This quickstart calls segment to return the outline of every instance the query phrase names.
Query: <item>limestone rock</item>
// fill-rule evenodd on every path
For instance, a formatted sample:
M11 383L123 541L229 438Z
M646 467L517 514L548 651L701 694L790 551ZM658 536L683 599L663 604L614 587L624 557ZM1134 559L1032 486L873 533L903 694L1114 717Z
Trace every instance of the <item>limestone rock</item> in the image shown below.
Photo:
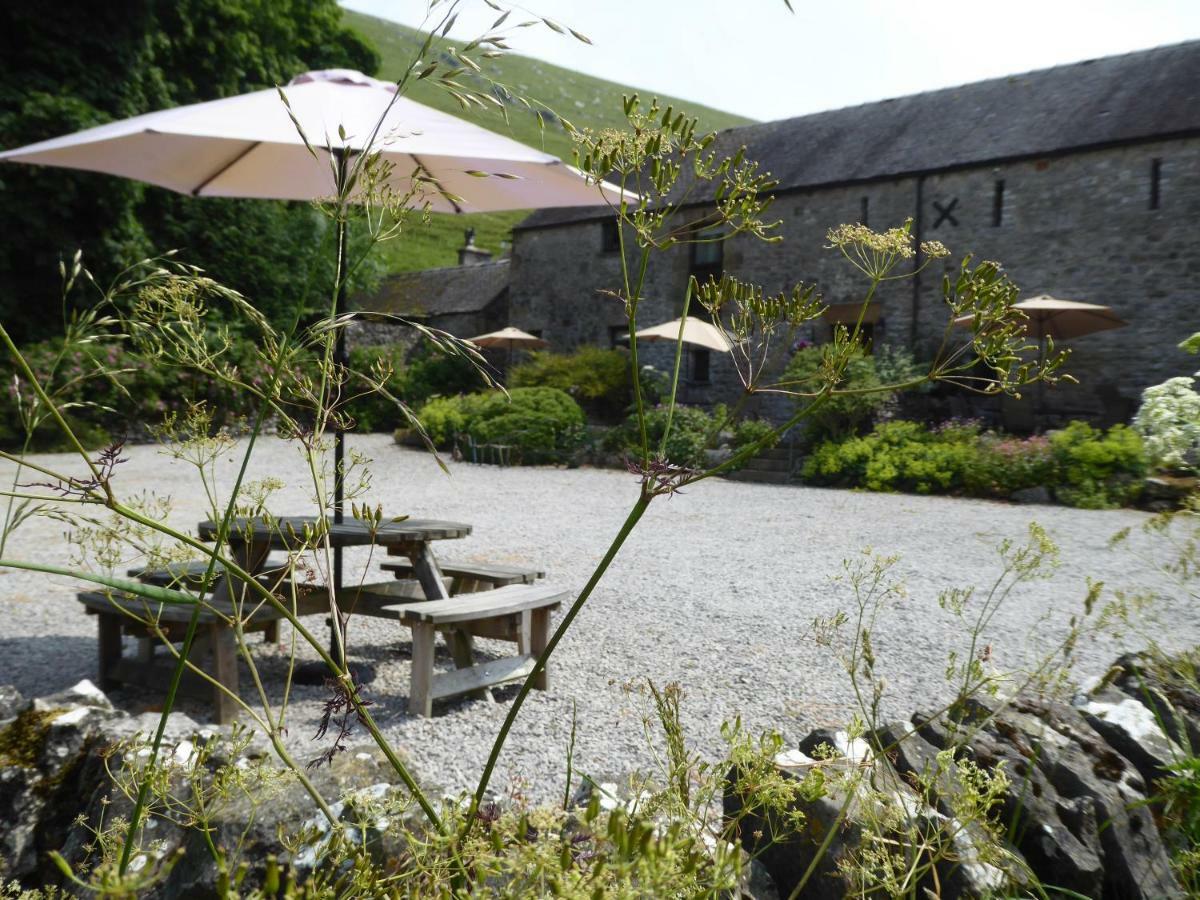
M16 688L10 685L0 685L0 728L10 722L27 706L27 702Z

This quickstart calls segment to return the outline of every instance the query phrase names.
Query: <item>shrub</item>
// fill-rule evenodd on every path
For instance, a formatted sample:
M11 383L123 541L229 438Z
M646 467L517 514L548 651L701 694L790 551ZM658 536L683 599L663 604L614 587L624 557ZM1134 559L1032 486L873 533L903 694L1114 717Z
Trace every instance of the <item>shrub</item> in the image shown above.
M352 348L350 352L351 369L373 378L376 372L392 372L383 387L396 398L407 401L403 364L403 349L395 345ZM356 431L363 433L387 431L393 429L402 420L402 415L395 403L387 397L377 392L371 392L355 399L347 408L348 414L354 419ZM353 391L364 391L368 386L356 378L350 386Z
M887 393L864 393L853 395L832 397L811 413L803 422L804 433L811 442L842 438L858 433L870 425L873 417L890 399ZM820 372L824 364L826 347L814 346L800 349L793 356L786 367L784 377L787 382L804 382L815 386L822 383ZM869 390L880 387L881 383L872 357L859 353L848 362L842 381L836 386L840 390ZM811 400L799 400L801 406L809 405ZM805 390L804 385L794 385L794 389Z
M499 392L482 395L483 399L477 408L469 409L468 431L477 442L509 444L516 449L522 463L528 464L566 462L583 439L585 419L582 409L568 394L555 388L531 387L514 389L510 392L511 400Z
M965 474L975 458L977 432L961 427L932 431L914 422L896 421L878 425L871 434L840 442L826 441L806 461L803 471L805 477L819 483L862 486L875 491L909 491L919 493L941 493L961 490Z
M679 466L698 467L704 463L704 451L714 430L716 422L707 412L697 407L677 406L670 432L665 447L665 456L671 462ZM656 452L662 440L668 417L667 406L657 406L646 410L647 437L652 452ZM638 454L641 440L636 415L631 415L618 431L621 450L630 455Z
M932 430L910 420L879 424L869 435L821 443L806 460L801 473L812 483L865 488L876 491L906 491L918 493L962 493L976 497L1006 498L1015 491L1040 485L1054 489L1056 499L1070 505L1101 509L1131 502L1138 495L1145 464L1138 435L1126 426L1116 426L1105 435L1082 422L1072 422L1067 428L1050 436L1021 439L981 432L977 423L951 423Z
M1050 444L1057 470L1055 497L1061 502L1077 507L1097 509L1110 508L1130 503L1140 494L1146 469L1146 458L1141 439L1136 431L1124 425L1113 426L1106 434L1082 422L1075 421L1050 436Z
M1159 469L1178 471L1195 471L1200 464L1200 394L1194 388L1194 377L1176 377L1146 389L1142 395L1141 405L1133 421L1133 426L1143 438L1145 451L1150 465Z
M121 343L91 343L74 347L60 357L61 338L24 347L21 352L35 373L55 391L56 404L69 411L71 425L86 446L100 447L114 439L141 439L170 411L182 411L191 402L204 401L214 414L214 426L229 426L252 413L257 402L253 396L181 367L148 362ZM12 363L5 363L0 370L6 389L0 393L0 447L19 447L24 439L19 408L28 408L35 397L23 378L18 381ZM250 342L239 341L234 333L235 343L228 353L246 380L259 383L266 376ZM35 432L31 449L53 451L69 448L58 428L47 422ZM111 377L95 374L102 369L111 373Z
M461 357L443 354L422 342L409 359L405 379L405 401L416 406L436 396L450 396L481 391L487 386L471 361Z
M433 399L420 409L418 416L435 445L444 448L451 446L459 435L468 435L477 443L497 443L510 445L516 449L519 461L529 464L567 461L583 438L585 420L580 406L565 393L551 388L515 388L508 397L499 391Z
M446 449L452 446L457 436L466 433L473 412L482 402L485 395L481 394L435 397L421 407L417 415L435 446Z
M774 428L769 421L754 419L745 419L740 421L734 426L732 446L737 450L755 443L767 437ZM773 446L774 442L763 447Z
M1017 491L1040 486L1051 487L1055 478L1055 463L1048 439L1042 436L1020 438L986 433L980 439L976 459L965 474L964 487L970 495L984 497L1007 498Z
M512 368L508 381L510 387L544 387L555 388L570 395L593 417L607 421L616 420L626 411L632 401L632 389L629 356L624 351L595 347L583 347L570 354L544 352L534 353L529 361Z

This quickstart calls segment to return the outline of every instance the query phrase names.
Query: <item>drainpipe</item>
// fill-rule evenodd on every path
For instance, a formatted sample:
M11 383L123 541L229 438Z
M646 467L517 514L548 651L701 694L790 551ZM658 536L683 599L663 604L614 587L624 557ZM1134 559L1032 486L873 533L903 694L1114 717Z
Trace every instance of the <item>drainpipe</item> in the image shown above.
M913 267L910 332L910 350L915 357L917 353L918 325L918 318L920 311L920 275L916 274L922 265L922 255L920 247L922 240L923 211L924 175L918 175L916 179L914 225L913 229L916 246L916 252L913 258Z

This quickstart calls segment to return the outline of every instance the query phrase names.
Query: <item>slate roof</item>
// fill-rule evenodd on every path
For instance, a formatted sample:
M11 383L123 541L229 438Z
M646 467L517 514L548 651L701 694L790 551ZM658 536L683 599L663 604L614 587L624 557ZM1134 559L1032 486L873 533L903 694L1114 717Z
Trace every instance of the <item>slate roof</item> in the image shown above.
M375 293L356 298L356 305L363 310L421 318L482 311L507 289L509 280L509 259L490 262L393 274L387 277Z
M1009 159L1054 155L1069 151L1200 132L1200 40L1184 43L1061 66L852 107L727 130L719 134L717 148L732 154L740 145L780 182L779 191L934 172ZM608 213L601 206L536 211L516 227L526 229L602 217Z

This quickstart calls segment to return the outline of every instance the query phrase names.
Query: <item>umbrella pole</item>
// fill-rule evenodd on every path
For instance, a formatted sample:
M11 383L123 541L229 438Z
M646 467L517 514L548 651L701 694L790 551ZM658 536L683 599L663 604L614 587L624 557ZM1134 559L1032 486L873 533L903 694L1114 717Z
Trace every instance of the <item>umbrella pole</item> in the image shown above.
M1040 426L1039 418L1044 411L1045 383L1043 378L1039 378L1037 388L1037 400L1035 404L1034 433L1039 435L1043 430ZM1039 371L1043 371L1046 359L1046 337L1044 325L1039 319Z
M344 312L346 303L346 261L347 225L345 217L345 199L342 195L345 189L347 166L347 154L341 149L335 151L337 162L337 175L340 201L337 220L336 259L335 275L337 282L334 315L339 316ZM344 519L344 474L345 434L339 418L335 426L333 519L335 524L341 524ZM337 330L334 356L335 366L335 382L333 396L340 399L345 378L345 368L349 363L345 327ZM340 545L333 548L333 578L335 589L339 596L343 585L343 549ZM331 656L345 666L344 649L338 646L339 623L331 623Z

